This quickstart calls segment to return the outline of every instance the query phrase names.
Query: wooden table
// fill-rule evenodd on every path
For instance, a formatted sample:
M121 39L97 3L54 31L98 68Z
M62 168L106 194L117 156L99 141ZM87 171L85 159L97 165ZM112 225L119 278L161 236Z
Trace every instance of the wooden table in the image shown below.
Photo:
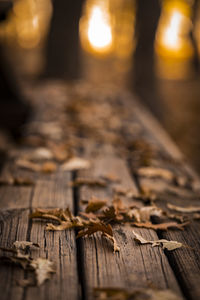
M97 287L103 287L131 289L152 288L165 290L169 289L184 299L192 299L196 300L200 298L200 279L199 240L200 234L199 221L193 221L182 231L178 230L156 231L151 229L135 228L129 224L123 225L119 224L113 225L114 235L120 248L120 252L114 254L111 243L98 233L91 236L76 239L77 232L73 229L62 231L45 231L45 223L41 221L36 221L29 218L29 214L37 208L64 208L69 207L73 213L77 214L84 210L85 206L81 204L81 200L86 200L93 196L111 199L114 183L105 188L93 188L88 186L72 187L69 182L79 177L92 178L112 173L118 176L120 180L119 186L137 192L148 188L156 194L156 205L166 209L166 203L172 203L179 206L199 205L199 187L200 182L196 174L188 167L179 151L158 123L140 103L132 95L112 87L94 87L80 83L70 88L62 83L51 82L43 85L26 88L28 95L35 107L35 116L27 131L26 143L17 148L9 148L9 157L1 173L1 178L10 174L18 176L29 176L34 180L35 185L27 186L1 185L0 190L0 246L5 247L12 247L13 241L22 240L32 241L40 245L40 249L32 252L32 256L47 258L55 262L57 270L50 280L40 286L22 287L16 284L16 280L23 279L29 276L27 272L16 266L8 264L0 264L0 281L1 299L39 299L94 299L93 290ZM58 145L64 141L69 142L73 155L78 155L89 160L92 167L86 170L74 171L63 171L57 162L57 171L50 174L45 174L24 170L16 166L15 160L28 150L54 143ZM160 247L151 247L151 245L139 245L134 239L133 230L147 239L154 240L161 238L178 241L189 246L171 251L165 251ZM138 169L145 166L166 169L183 179L178 183L171 182L161 178L149 178L139 175ZM145 205L140 199L133 202L139 205ZM45 129L44 121L49 129Z

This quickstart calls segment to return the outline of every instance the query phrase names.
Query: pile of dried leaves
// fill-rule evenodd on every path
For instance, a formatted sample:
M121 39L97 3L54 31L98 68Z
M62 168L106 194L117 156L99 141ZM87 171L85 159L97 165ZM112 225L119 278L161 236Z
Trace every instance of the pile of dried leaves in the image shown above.
M157 230L168 230L169 228L173 228L183 230L185 226L189 224L189 221L180 223L173 221L167 222L160 222L159 224L153 224L150 218L155 217L160 218L161 221L163 217L166 218L166 212L154 205L148 206L137 207L133 205L131 206L125 205L121 199L115 196L112 201L111 205L108 204L108 200L104 199L99 199L95 197L91 197L90 201L85 201L86 203L85 212L81 212L79 216L74 216L69 208L63 209L37 209L29 216L33 219L43 219L47 220L46 230L51 230L55 231L66 230L72 228L78 228L78 233L77 238L91 235L97 232L101 232L103 237L107 238L112 241L114 252L119 251L119 247L114 237L111 225L116 223L121 225L128 223L133 226ZM142 238L138 238L137 234L134 233L137 240L143 243L149 243L154 246L160 244L166 249L171 250L169 245L173 245L174 249L180 247L181 243L162 240L158 241L146 241ZM170 217L174 218L174 214Z

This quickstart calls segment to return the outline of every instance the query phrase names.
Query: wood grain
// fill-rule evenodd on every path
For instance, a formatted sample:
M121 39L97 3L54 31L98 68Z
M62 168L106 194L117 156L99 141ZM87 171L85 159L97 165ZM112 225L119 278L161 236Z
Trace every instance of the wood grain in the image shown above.
M190 225L186 227L184 231L173 230L169 230L166 232L159 232L159 237L171 240L176 240L190 246L170 252L166 252L169 262L182 289L185 296L189 299L198 299L200 296L200 289L199 285L200 279L200 265L199 252L200 246L199 242L200 238L200 230L199 221L193 221ZM154 120L150 114L139 105L137 105L137 117L134 114L134 118L137 118L143 128L150 143L155 143L160 150L172 159L171 163L162 160L158 157L156 161L156 166L172 170L176 174L183 176L187 176L193 180L199 182L199 178L195 172L188 166L180 152L170 139L164 130L160 126L157 121ZM175 205L182 206L199 205L199 193L183 187L176 187L162 179L149 179L140 177L139 180L140 187L146 188L147 187L157 192L159 199L157 203L160 207L166 209L167 202Z
M152 248L148 246L141 247L134 241L132 231L134 228L128 225L124 226L114 225L114 235L120 248L120 252L114 254L110 242L106 240L98 233L91 237L87 238L83 238L83 262L85 278L84 285L85 283L86 299L92 299L92 291L94 287L103 287L142 288L151 286L162 289L168 288L180 294L180 291L172 270L163 251L158 248ZM80 172L80 176L91 177L97 177L112 173L116 175L120 178L120 186L124 188L129 188L137 190L136 186L128 170L125 162L120 158L115 156L114 152L110 147L109 150L102 147L96 157L92 161L93 168L88 171ZM87 187L80 187L80 199L89 199L92 195L103 199L112 197L112 187L98 189L94 189ZM148 239L158 239L157 235L153 230L137 229L134 230ZM87 152L88 157L91 156ZM83 207L79 209L83 210Z

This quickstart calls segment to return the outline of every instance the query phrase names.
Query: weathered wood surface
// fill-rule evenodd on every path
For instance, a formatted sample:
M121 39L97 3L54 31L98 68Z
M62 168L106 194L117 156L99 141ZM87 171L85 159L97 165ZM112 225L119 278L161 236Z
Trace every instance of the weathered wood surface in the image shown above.
M113 251L111 243L97 235L95 237L83 239L83 263L85 274L85 287L86 299L92 299L92 288L98 286L102 287L129 288L147 288L150 286L160 289L172 289L177 295L180 291L176 279L165 255L163 251L159 248L153 249L148 246L141 247L134 241L132 232L133 228L129 225L123 227L119 225L114 226L115 237L120 247L120 252L113 255ZM137 188L128 170L125 162L114 154L112 149L103 148L98 147L99 154L92 161L93 168L88 171L80 172L81 177L100 177L109 174L117 174L120 180L117 186L137 191ZM112 198L112 186L106 189L84 187L80 188L80 199L88 199L92 196L102 199ZM158 237L154 230L138 229L134 229L137 233L142 235L147 239L151 240L158 239ZM133 200L130 201L133 205Z
M57 271L50 280L46 282L40 287L21 287L16 284L16 280L27 278L27 273L17 267L3 264L0 265L0 283L1 299L70 299L93 299L93 289L97 287L146 288L169 289L186 299L200 299L200 292L199 285L200 279L199 242L200 230L198 221L193 221L184 231L172 230L165 232L134 228L129 225L123 226L116 224L113 228L115 237L122 251L114 254L111 242L97 233L91 237L86 237L76 240L74 230L51 232L45 231L45 222L29 220L29 214L36 208L64 208L68 206L75 214L85 210L81 200L87 200L92 196L111 200L113 194L112 189L115 184L138 191L147 187L156 192L158 197L157 204L166 209L167 202L182 206L193 205L199 205L199 191L177 186L162 179L147 179L138 175L137 170L144 156L133 146L136 141L142 141L147 147L148 165L168 169L179 175L185 176L196 181L197 186L199 180L191 169L185 163L181 155L174 145L157 123L139 103L125 92L115 92L89 89L78 86L71 89L55 84L40 88L36 88L29 93L38 108L35 119L39 122L48 122L55 125L55 133L51 131L51 138L56 144L65 139L69 139L76 152L91 161L92 166L89 170L74 172L64 172L60 169L51 175L23 171L13 165L13 160L6 163L1 177L7 173L28 175L35 180L35 186L0 186L0 247L11 247L14 240L23 240L32 241L40 244L40 250L32 251L32 256L47 258L55 262L57 267ZM69 184L71 180L80 177L99 177L109 173L116 174L120 180L119 184L114 183L105 188L77 187L73 188ZM144 237L151 240L165 238L182 242L192 248L181 248L171 252L166 252L157 246L153 248L149 245L139 245L134 241L132 231L133 229ZM83 105L82 114L81 125L79 114L77 119L76 109L72 107L66 113L66 105L86 97L98 104L90 110L93 115L92 125L88 125L87 104ZM115 118L112 124L106 124L102 129L102 118L109 118L112 114ZM45 131L44 136L40 137L40 145L45 145L45 137L50 134ZM149 151L151 147L157 151L149 159ZM137 205L145 205L141 202L134 200ZM33 136L33 129L27 132ZM19 153L26 148L17 149ZM102 111L102 106L105 110L105 117ZM106 117L107 109L111 113ZM66 117L65 123L60 122Z
M184 247L181 251L169 252L167 254L170 263L173 268L174 272L179 283L182 288L184 295L190 299L198 299L200 294L200 288L199 284L200 280L200 261L199 257L200 243L199 244L200 236L200 230L199 221L192 221L190 225L183 232L177 231L160 232L158 237L179 241L186 245L189 245L191 248ZM191 168L185 164L181 154L174 144L170 140L164 131L159 126L155 120L148 115L148 112L145 112L137 105L138 111L137 115L140 122L144 125L144 129L148 134L148 138L152 143L152 141L158 145L166 155L168 155L174 159L174 162L181 162L177 165L176 163L172 163L170 167L177 174L190 177L198 181L199 183L199 178ZM159 206L164 206L169 203L179 206L199 206L199 197L190 189L177 187L173 189L175 193L167 193L167 188L170 192L171 186L165 182L158 182L160 180L139 178L139 183L141 187L147 185L154 188L154 190L161 190L160 187L165 187L165 192L160 192ZM157 159L156 163L158 167L164 167L169 168L169 162L162 161Z
M24 288L17 286L17 280L27 278L26 272L18 269L18 268L5 265L1 265L0 271L1 285L4 291L0 299L77 299L80 292L77 273L76 248L75 233L71 230L64 232L46 232L44 223L39 222L35 222L29 219L29 215L35 207L46 208L50 208L54 207L63 208L67 206L73 211L72 191L67 187L67 183L70 179L70 174L58 174L50 176L38 176L35 187L2 187L0 196L2 201L1 206L1 247L12 247L12 243L17 240L23 240L32 241L40 245L40 251L36 250L32 252L32 257L35 258L39 257L46 258L56 263L56 273L50 281L38 288L34 287ZM12 209L9 204L15 201Z

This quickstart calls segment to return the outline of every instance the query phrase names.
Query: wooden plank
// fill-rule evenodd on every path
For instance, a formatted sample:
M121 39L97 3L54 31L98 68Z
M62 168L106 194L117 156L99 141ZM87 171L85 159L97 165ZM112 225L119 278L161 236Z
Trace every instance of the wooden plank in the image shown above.
M179 241L187 245L192 248L183 248L173 252L168 252L167 256L185 296L189 299L198 299L200 296L200 289L199 285L200 279L199 241L200 237L200 230L198 222L193 221L183 232L170 230L170 231L159 233L159 237ZM187 176L199 182L199 179L197 175L185 162L183 157L180 152L158 123L144 108L136 102L133 112L133 118L138 120L139 123L145 133L146 141L156 144L159 149L168 156L172 158L171 162L162 160L158 157L156 160L156 166L172 170L175 174L179 174L183 176ZM199 205L199 194L194 191L181 187L176 187L160 179L150 179L139 177L139 183L142 188L146 188L147 186L158 193L160 201L157 201L158 205L166 209L166 204L170 203L181 206L195 205ZM172 192L170 194L167 190Z
M28 225L28 221L29 209L14 209L12 210L5 210L1 211L0 216L0 233L1 231L0 240L0 247L8 247L8 248L12 247L14 241L19 240L27 240ZM12 265L2 264L0 266L0 283L1 300L8 299L22 299L24 292L24 288L17 285L17 280L21 280L24 279L25 274L23 270L19 268ZM28 195L24 194L24 201L30 201L25 197ZM4 251L0 251L0 255L5 255ZM9 202L9 198L7 198L7 202Z
M73 230L58 232L45 232L45 222L29 221L29 214L31 210L38 207L43 208L51 208L55 207L66 208L68 205L73 212L73 198L72 191L67 184L71 178L70 173L58 173L54 175L38 175L35 187L17 187L9 186L0 188L0 195L2 200L1 205L1 233L0 245L4 247L11 247L14 240L30 240L40 245L40 250L32 251L32 258L38 257L47 258L55 262L57 269L56 273L52 278L40 287L33 287L23 288L16 285L16 280L27 278L27 274L19 268L6 265L1 266L0 270L1 286L1 291L4 291L2 299L35 299L36 297L39 299L78 299L80 294L77 269L76 246L75 235Z
M114 228L114 235L121 249L119 254L114 254L110 242L104 239L98 234L88 238L83 238L83 258L85 293L86 299L93 299L92 292L94 287L108 287L137 288L147 288L153 286L160 289L164 289L168 288L179 294L181 293L174 275L163 251L159 248L152 248L148 246L138 246L134 240L132 232L134 227L117 225ZM112 173L116 174L121 180L120 185L124 188L129 188L137 190L136 186L126 166L125 161L115 156L114 152L112 148L106 149L98 145L98 155L92 161L93 168L91 170L79 172L79 176L92 177L97 177ZM112 188L98 189L93 189L85 186L80 188L80 199L86 200L93 196L105 199L112 196ZM156 239L158 235L152 230L144 230L134 229L148 239ZM87 153L89 158L89 153Z
M32 222L32 226L30 234L30 239L35 242L39 243L40 247L39 251L33 253L33 257L38 257L47 258L55 262L57 269L56 273L52 278L52 279L40 287L31 287L27 290L26 299L49 299L78 299L80 293L77 270L75 234L73 230L69 230L60 232L49 232L45 231L45 225L40 222ZM67 183L71 178L69 173L58 173L58 174L50 176L51 177L48 181L44 178L38 181L34 191L32 207L49 208L56 207L65 208L68 206L73 212L73 199L72 190L67 185Z

